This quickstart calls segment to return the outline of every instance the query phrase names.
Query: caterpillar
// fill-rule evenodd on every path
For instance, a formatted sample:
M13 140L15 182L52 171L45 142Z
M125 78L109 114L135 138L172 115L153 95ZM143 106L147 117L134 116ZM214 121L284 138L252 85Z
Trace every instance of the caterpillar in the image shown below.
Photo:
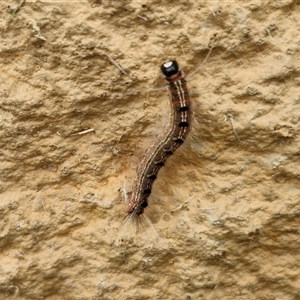
M165 163L168 157L173 154L176 149L183 143L189 133L192 114L190 105L191 103L186 81L183 72L179 68L178 63L174 60L169 60L161 65L161 70L164 75L167 82L170 93L171 110L169 122L162 134L159 135L153 146L149 148L138 167L136 177L134 181L131 196L126 211L130 220L143 214L145 209L148 205L148 198L151 193L153 183L157 177L158 172Z

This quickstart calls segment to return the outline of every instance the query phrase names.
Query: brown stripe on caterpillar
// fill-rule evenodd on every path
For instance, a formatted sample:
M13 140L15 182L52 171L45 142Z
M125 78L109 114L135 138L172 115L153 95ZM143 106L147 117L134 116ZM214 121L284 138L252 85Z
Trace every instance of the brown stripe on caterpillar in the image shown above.
M128 221L143 214L144 210L148 205L147 199L151 193L153 183L160 169L165 163L166 159L183 143L189 131L189 127L191 122L190 97L187 86L187 84L182 71L180 71L177 63L175 60L165 62L161 67L162 74L164 74L169 86L170 94L171 109L169 122L162 134L157 139L153 145L146 153L143 159L137 169L136 177L134 181L131 195L126 212L128 213Z

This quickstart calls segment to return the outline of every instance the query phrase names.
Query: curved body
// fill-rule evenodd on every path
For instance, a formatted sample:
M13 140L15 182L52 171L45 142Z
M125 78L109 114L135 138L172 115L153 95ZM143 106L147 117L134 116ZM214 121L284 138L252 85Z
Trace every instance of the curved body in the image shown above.
M170 117L169 122L164 131L157 139L153 145L149 148L137 169L137 174L133 184L132 194L126 212L132 216L140 216L148 205L148 198L150 194L154 180L155 180L160 169L164 164L166 160L184 141L188 133L191 120L191 116L190 97L185 79L182 72L178 69L178 65L176 61L168 61L161 66L161 69L164 74L169 86L171 107Z

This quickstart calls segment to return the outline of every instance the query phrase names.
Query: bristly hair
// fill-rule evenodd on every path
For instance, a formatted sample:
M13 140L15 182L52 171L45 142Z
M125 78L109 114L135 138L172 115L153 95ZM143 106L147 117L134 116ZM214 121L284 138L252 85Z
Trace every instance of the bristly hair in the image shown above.
M157 231L152 223L150 219L144 211L144 213L139 215L137 214L137 210L135 210L131 213L128 213L124 220L123 220L119 236L119 239L121 239L124 232L129 233L132 231L136 234L136 233L145 231L145 229L151 227L156 237L159 238L158 232ZM126 181L125 179L122 189L122 196L123 200L125 203L126 207L128 206L129 198L132 195L126 191ZM156 209L152 208L147 212L151 215L151 211L157 214L157 213Z
M159 234L150 220L146 215L145 212L144 214L137 216L132 215L134 214L130 214L123 220L119 235L118 242L123 241L123 240L126 235L135 235L138 233L143 232L149 227L151 228L157 240L161 239L160 238Z
M168 124L164 128L151 147L146 152L137 169L137 173L133 184L132 193L129 201L127 210L128 218L124 224L131 223L136 218L135 225L139 227L145 227L144 224L152 225L151 221L147 218L140 217L148 206L148 198L152 191L153 184L157 177L159 171L164 165L166 161L174 152L179 147L183 144L190 130L192 112L191 109L191 102L186 81L183 73L179 68L178 63L174 60L170 60L161 65L161 70L164 75L169 87L170 97L169 96L171 106ZM124 200L128 196L124 190Z
M136 176L133 183L132 192L129 198L126 189L126 182L123 187L123 197L127 204L127 216L123 222L121 233L130 226L128 225L134 225L135 233L146 227L151 227L158 238L158 234L149 218L145 214L145 210L148 206L148 198L152 191L153 184L158 175L159 170L164 166L167 159L173 154L176 149L182 145L190 132L192 120L192 106L190 94L188 90L187 83L184 73L180 70L176 60L169 60L161 65L161 70L168 84L170 104L171 106L168 123L151 147L147 150L137 169ZM213 42L216 42L216 35L210 42L211 44L210 49L203 63L208 59L213 47ZM194 71L197 72L200 66ZM190 76L194 75L191 72Z
M152 224L152 223L146 215L145 213L140 215L139 216L134 214L134 212L130 214L124 219L123 224L124 228L129 228L129 226L132 226L137 234L137 232L143 232L146 228L152 226L154 229L154 227Z

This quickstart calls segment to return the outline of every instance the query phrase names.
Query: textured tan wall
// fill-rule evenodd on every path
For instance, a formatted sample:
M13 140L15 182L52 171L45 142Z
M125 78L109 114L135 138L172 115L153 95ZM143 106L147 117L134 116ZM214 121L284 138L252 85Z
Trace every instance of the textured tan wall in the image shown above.
M299 53L300 1L103 1L96 2L26 2L8 23L9 17L20 1L1 1L0 60L0 193L0 299L8 299L193 299L289 300L300 298L299 242L300 114L300 58ZM170 158L154 184L147 212L159 236L158 241L152 228L146 228L137 235L131 227L123 229L123 240L118 243L122 222L125 216L121 192L125 179L129 193L135 174L135 169L143 154L168 121L168 91L146 92L164 83L160 76L159 66L167 59L176 58L187 74L196 69L205 58L210 40L216 33L217 43L208 60L189 81L194 110L194 124L190 135L183 146ZM114 59L128 75L123 73L110 62L107 55ZM73 135L89 129L95 130L81 135ZM139 91L129 96L128 91Z

